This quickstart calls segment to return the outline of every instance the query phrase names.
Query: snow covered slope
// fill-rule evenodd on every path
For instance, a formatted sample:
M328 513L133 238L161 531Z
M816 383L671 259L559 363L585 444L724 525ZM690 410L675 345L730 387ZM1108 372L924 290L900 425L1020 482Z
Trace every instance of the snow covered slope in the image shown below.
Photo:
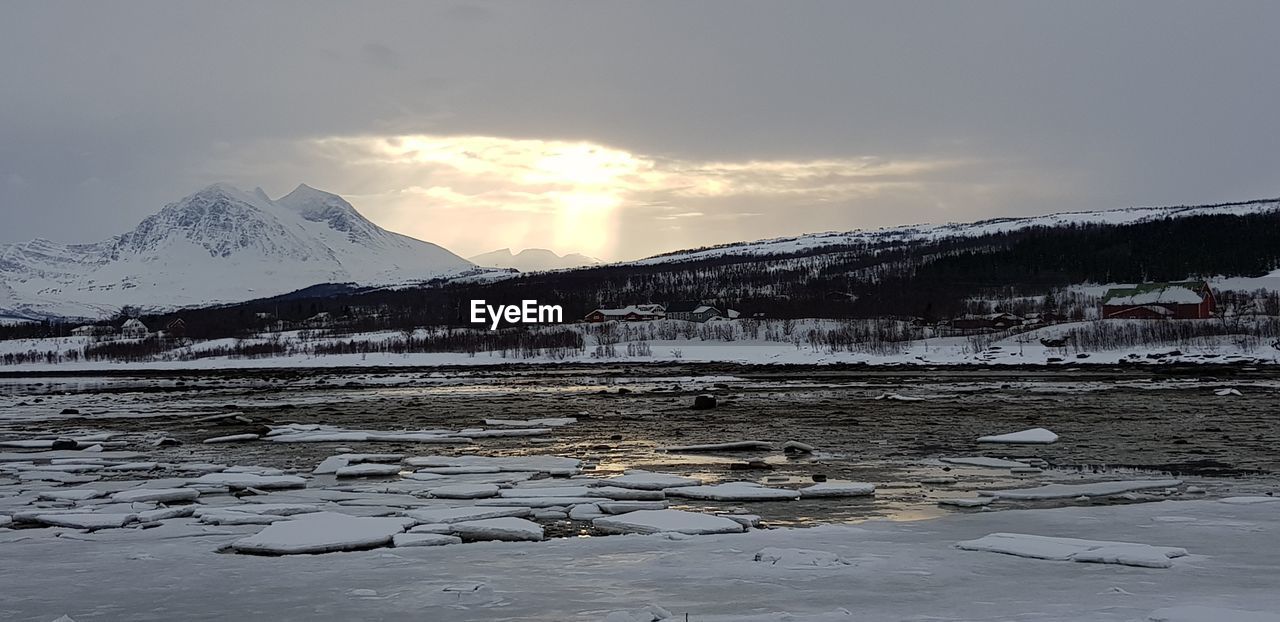
M642 265L697 260L729 255L740 256L785 254L811 251L825 247L881 243L902 243L956 237L971 237L1038 227L1060 227L1083 224L1101 224L1120 225L1174 218L1209 215L1255 214L1280 210L1280 199L1271 199L1210 205L1165 207L1145 207L1086 212L1073 212L1021 218L1002 218L966 223L910 225L869 231L829 232L730 244L660 255L628 263Z
M144 220L132 231L95 244L64 245L40 239L23 244L0 245L0 315L27 317L54 316L102 316L127 305L156 309L238 301L281 294L322 283L355 283L366 286L409 283L469 270L474 265L441 247L382 229L363 217L341 197L302 185L275 202L259 189L248 193L225 184L214 184L168 206Z
M582 267L601 263L597 259L578 253L571 253L561 256L547 249L526 248L519 253L514 253L508 248L502 249L470 257L469 260L480 266L503 268L514 268L522 272L539 271Z

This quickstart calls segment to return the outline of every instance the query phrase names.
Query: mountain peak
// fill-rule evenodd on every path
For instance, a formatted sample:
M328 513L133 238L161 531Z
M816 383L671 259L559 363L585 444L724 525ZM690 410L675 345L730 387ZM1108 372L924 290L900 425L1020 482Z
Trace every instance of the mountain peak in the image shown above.
M504 268L514 268L521 271L532 271L561 269L579 267L600 263L598 260L579 253L568 253L562 256L548 249L536 248L526 248L516 254L509 248L504 248L471 257L468 259L477 265Z
M358 283L362 285L386 285L416 282L473 268L469 262L434 244L388 232L364 218L341 197L303 185L275 202L258 188L248 192L227 183L214 183L169 204L126 233L95 244L64 245L40 240L21 245L0 245L0 312L20 309L36 314L95 316L123 305L158 308L228 302L278 294L322 283Z

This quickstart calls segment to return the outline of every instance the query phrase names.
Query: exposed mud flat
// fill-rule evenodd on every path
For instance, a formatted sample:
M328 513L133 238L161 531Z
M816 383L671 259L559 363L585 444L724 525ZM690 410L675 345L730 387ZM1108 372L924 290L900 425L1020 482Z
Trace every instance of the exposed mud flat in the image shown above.
M743 503L672 499L672 507L717 510L743 508L775 526L879 518L912 519L970 510L938 506L941 499L971 497L978 491L1098 478L1178 477L1210 494L1274 490L1280 463L1280 427L1274 425L1280 394L1280 371L1231 368L1183 370L1119 369L1087 370L895 370L603 365L522 369L195 373L11 377L0 379L0 440L119 431L118 440L148 448L149 459L247 464L309 472L325 457L343 452L505 456L547 454L583 459L589 474L610 475L634 468L688 475L711 482L744 480L785 487L809 486L816 480L876 483L875 496ZM389 442L283 443L257 441L204 444L211 437L264 433L267 426L295 423L382 430L463 429L483 426L486 419L526 420L577 416L578 421L540 436L492 438L464 446ZM1038 427L1053 429L1062 439L1050 445L994 445L976 443L977 437ZM1030 460L1045 467L1038 474L948 464L940 457L983 456ZM743 440L771 441L774 450L672 453L660 448ZM1003 503L1003 507L1126 502L1142 499L1115 497L1107 500ZM689 408L698 394L715 395L717 407L703 411ZM787 440L815 446L813 454L781 452ZM568 521L550 531L562 536L582 531L580 525ZM151 446L161 436L176 439L180 446ZM207 418L236 411L249 421ZM1242 394L1219 397L1214 390L1230 387Z

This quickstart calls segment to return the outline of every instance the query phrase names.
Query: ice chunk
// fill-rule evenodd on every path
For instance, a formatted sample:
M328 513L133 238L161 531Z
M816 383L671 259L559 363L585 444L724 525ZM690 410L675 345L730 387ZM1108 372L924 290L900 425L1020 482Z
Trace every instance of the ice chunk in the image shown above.
M714 485L686 486L668 489L664 491L667 496L720 501L749 501L792 500L799 499L801 495L799 491L787 489L771 488L752 482L730 482Z
M399 475L401 469L400 465L393 464L362 463L338 468L335 472L336 477L387 477Z
M137 515L133 513L58 513L56 514L42 514L35 516L35 522L49 525L94 530L112 528L119 528L137 520Z
M407 533L422 533L445 534L451 533L452 529L452 524L423 524L417 525L409 529Z
M155 469L160 465L156 462L146 461L144 462L129 462L105 467L105 471L147 471Z
M849 565L847 561L832 552L794 548L781 548L769 547L761 550L755 554L754 561L787 568L827 567Z
M138 520L142 522L151 522L171 519L176 518L183 518L192 516L197 506L189 504L187 505L143 511L138 513Z
M814 497L844 497L865 496L873 494L875 490L875 486L869 483L849 482L824 482L800 489L800 495L805 498Z
M1057 434L1045 428L1033 428L1017 432L999 435L978 437L977 442L982 443L1027 444L1050 444L1056 442L1059 438Z
M666 501L620 501L616 502L602 502L595 504L602 513L615 515L634 511L647 510L659 510L666 509L668 505Z
M1214 391L1216 396L1241 396L1242 394L1240 391L1234 388L1221 388Z
M245 512L233 509L212 508L214 509L198 508L194 512L195 517L199 519L201 523L216 525L269 525L276 522L290 520L286 516Z
M394 547L401 548L405 547L438 546L461 543L462 539L456 536L443 534L425 533L401 533L393 536L392 542Z
M474 484L472 485L454 485L437 487L428 489L432 497L447 499L474 499L491 497L499 493L499 486L492 484Z
M301 477L289 475L275 476L264 476L247 473L207 473L189 481L192 484L203 485L224 486L234 489L252 488L262 490L305 488L306 480Z
M97 481L102 478L94 475L85 475L70 473L59 471L26 471L19 473L17 477L21 481L44 481L55 482L65 484L79 484Z
M816 451L816 448L812 445L797 441L787 441L783 446L783 451L791 453L803 453L807 454Z
M938 501L938 505L948 505L960 507L977 507L989 505L995 500L995 497L981 497L979 498L952 498L942 499Z
M590 521L604 515L597 503L582 503L573 506L568 513L568 518L577 521Z
M87 455L78 450L50 450L37 452L0 452L0 462L23 462L73 458L82 458ZM106 460L132 460L144 457L141 453L129 451L102 451L88 454L97 459Z
M64 489L41 491L38 494L38 498L42 500L61 501L83 501L103 496L105 493L97 490L85 488L76 488L72 489Z
M994 497L1000 499L1031 500L1045 500L1084 497L1098 497L1116 495L1141 490L1171 488L1182 484L1182 480L1130 480L1128 481L1109 481L1080 484L1049 484L1033 488L989 491L979 491L980 495Z
M529 428L544 427L559 427L571 424L576 423L577 419L573 417L566 417L564 418L547 418L527 420L487 419L484 422L485 425L496 426L531 427Z
M496 466L455 466L453 467L429 467L418 469L418 473L445 475L476 474L481 474L498 473L502 470Z
M1230 497L1219 499L1217 502L1235 505L1249 505L1265 503L1280 502L1280 497L1262 496L1240 496L1236 497Z
M660 491L669 488L701 485L701 481L697 479L662 473L657 473L640 470L630 470L619 476L604 480L609 486L632 489Z
M209 438L203 441L204 444L213 444L237 442L257 440L261 437L257 434L246 433L246 434L229 435Z
M883 393L873 398L876 400L885 400L910 402L925 401L925 397L907 396L895 393Z
M741 523L723 517L677 510L641 510L614 516L599 517L593 520L593 526L606 532L623 533L649 533L672 532L691 535L734 533L741 533L746 529Z
M1100 541L1010 533L996 533L974 540L960 542L956 545L964 550L994 552L1029 558L1062 561L1070 560L1084 562L1121 564L1148 567L1168 567L1172 565L1170 559L1187 555L1186 549L1174 547L1160 547L1135 543Z
M506 517L526 517L533 511L528 507L488 507L470 506L468 507L436 508L419 509L407 511L403 514L420 522L431 524L450 523Z
M285 555L290 554L312 554L373 548L389 545L396 534L401 533L415 521L407 518L388 518L354 517L343 514L323 512L312 514L302 515L294 519L274 523L256 534L232 543L233 550L241 553Z
M491 540L514 541L538 541L543 539L543 528L536 523L521 518L509 517L503 517L453 523L453 532L466 540L478 541Z
M153 501L163 503L168 503L180 501L193 501L200 495L199 491L189 488L161 488L157 489L145 488L139 488L114 493L111 497L112 501L123 503Z

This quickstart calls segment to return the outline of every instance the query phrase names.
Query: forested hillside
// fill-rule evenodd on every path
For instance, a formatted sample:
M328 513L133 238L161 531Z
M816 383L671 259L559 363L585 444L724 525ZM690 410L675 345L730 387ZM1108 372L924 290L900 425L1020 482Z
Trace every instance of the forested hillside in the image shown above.
M974 299L1001 300L1039 298L1048 307L1065 303L1065 288L1084 283L1117 283L1219 276L1258 276L1280 268L1280 211L1262 210L1255 213L1183 216L1125 224L1078 223L920 240L893 239L799 249L789 253L738 255L727 252L685 261L609 265L573 270L531 274L487 282L435 282L426 286L400 289L363 289L329 286L264 300L143 317L148 326L159 328L175 317L184 319L188 336L202 338L235 336L282 321L296 325L325 312L351 329L366 330L431 325L464 325L472 298L507 304L526 299L564 306L566 319L575 319L600 306L696 300L767 317L867 318L892 316L943 319L974 310ZM30 335L56 329L45 324L1 329Z

